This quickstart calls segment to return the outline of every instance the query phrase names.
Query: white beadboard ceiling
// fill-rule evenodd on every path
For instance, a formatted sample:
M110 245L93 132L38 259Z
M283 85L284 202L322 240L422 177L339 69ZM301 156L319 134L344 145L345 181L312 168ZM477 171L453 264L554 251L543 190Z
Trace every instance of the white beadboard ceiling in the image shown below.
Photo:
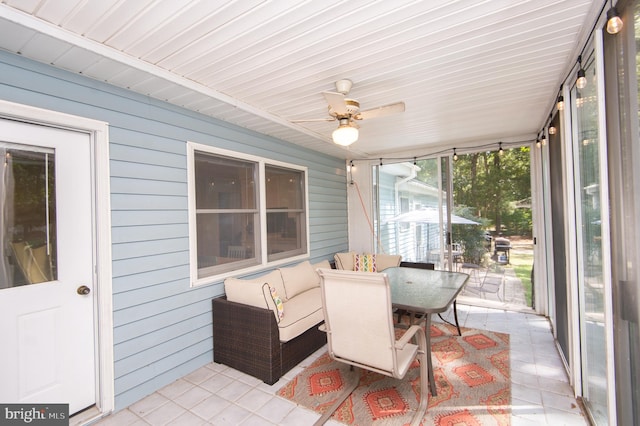
M438 149L471 147L492 142L534 139L544 125L562 81L575 64L581 43L603 6L603 1L571 0L433 0L415 1L331 0L2 0L0 4L0 48L32 59L153 97L324 153L350 159L425 155ZM360 121L360 139L347 149L331 143L331 134L338 122L295 123L291 120L329 117L322 91L335 91L335 81L344 78L354 81L349 97L357 99L364 110L404 100L407 110L402 114Z

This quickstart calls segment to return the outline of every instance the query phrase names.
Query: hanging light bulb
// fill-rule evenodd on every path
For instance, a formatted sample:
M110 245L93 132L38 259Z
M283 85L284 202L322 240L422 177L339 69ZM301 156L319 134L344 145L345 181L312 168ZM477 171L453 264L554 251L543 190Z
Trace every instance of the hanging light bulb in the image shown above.
M502 147L502 142L499 142L499 148L498 153L500 156L504 155L504 151Z
M564 99L562 95L559 95L557 101L557 109L560 111L564 110Z
M453 148L453 160L456 161L458 160L458 157L456 152L456 148Z
M541 142L539 138L537 138L536 141L536 146L537 148L541 148Z
M586 73L582 66L581 60L582 62L581 54L578 58L579 69L577 73L577 75L576 86L580 89L581 89L585 88L587 84Z
M623 26L623 22L619 15L617 10L615 6L613 6L613 1L611 1L611 7L607 13L607 24L606 29L609 34L616 34L621 31Z
M585 88L587 83L586 74L584 69L580 68L578 71L577 76L576 86L580 89L581 89Z
M542 131L541 143L544 147L545 146L547 142L546 137L544 133L544 131Z
M551 135L555 135L557 130L555 126L552 124L550 124L548 129L548 133Z

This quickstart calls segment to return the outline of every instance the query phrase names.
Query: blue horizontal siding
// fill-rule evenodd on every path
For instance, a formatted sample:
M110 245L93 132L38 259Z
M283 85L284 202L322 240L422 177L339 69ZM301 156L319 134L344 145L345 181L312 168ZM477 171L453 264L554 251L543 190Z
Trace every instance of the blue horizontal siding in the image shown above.
M184 237L171 239L169 238L163 239L160 244L156 241L142 241L113 245L113 253L112 251L113 260L119 260L134 259L138 257L152 256L164 253L171 253L188 251L189 247L189 243L188 238Z
M192 328L189 330L183 330L172 339L167 339L165 335L162 340L158 339L157 345L149 346L149 349L124 357L120 355L119 360L115 363L116 375L121 378L130 377L135 377L135 375L144 375L144 369L147 365L159 362L176 353L181 351L182 348L192 346L196 341L196 344L210 340L210 322L197 328Z
M135 226L129 226L113 227L112 236L113 243L117 244L119 243L145 241L153 241L178 238L188 238L188 234L185 234L184 229L187 224L179 223L171 223L167 224L154 224Z
M120 227L142 225L163 225L184 224L188 223L188 212L185 210L158 210L156 211L112 211L112 225L115 227Z
M127 194L122 194L112 193L111 199L112 203L112 210L185 210L187 202L187 198L186 194L182 197L173 196L155 195Z
M0 99L109 122L113 273L114 336L116 409L120 409L212 360L211 300L225 291L221 282L197 288L189 287L189 268L187 174L186 142L190 141L308 167L310 258L313 262L332 258L334 253L347 250L347 187L344 161L306 149L128 91L7 53L0 51Z
M110 163L110 168L112 177L139 179L146 179L154 181L182 182L186 177L184 168L180 168L150 164L145 164L137 163L135 168L131 167L131 163L127 161L112 160Z
M198 328L211 326L212 318L208 312L190 318L184 321L177 322L163 328L148 333L133 339L119 343L115 347L115 351L118 355L118 360L123 360L132 355L150 351L158 345L171 340L188 333L193 330Z
M120 293L125 293L136 289L140 289L153 286L159 284L176 280L188 280L188 271L185 270L184 266L173 266L171 267L159 268L153 271L137 274L131 274L120 277L113 277L113 291L114 295Z

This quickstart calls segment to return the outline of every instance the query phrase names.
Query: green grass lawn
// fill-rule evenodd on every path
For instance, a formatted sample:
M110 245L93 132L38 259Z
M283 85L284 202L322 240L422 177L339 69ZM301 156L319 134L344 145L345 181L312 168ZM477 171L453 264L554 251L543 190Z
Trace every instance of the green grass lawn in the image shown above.
M531 274L533 263L533 251L529 252L518 251L516 252L512 252L510 256L510 263L514 270L516 275L522 282L524 288L526 301L527 301L527 306L532 307L532 291Z

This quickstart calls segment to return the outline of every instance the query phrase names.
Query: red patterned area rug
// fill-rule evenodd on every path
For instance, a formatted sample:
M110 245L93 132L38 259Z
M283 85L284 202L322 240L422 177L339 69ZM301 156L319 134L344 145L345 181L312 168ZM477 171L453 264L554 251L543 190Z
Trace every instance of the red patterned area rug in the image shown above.
M458 336L454 327L438 323L431 326L431 336L434 371L437 390L437 397L429 396L428 410L421 425L465 426L478 425L511 425L511 405L509 355L509 334L462 328L462 336ZM361 369L352 372L347 364L333 361L326 352L306 369L278 391L278 395L322 414L333 402L354 373L360 375L359 385L334 413L332 419L348 425L405 425L410 423L413 414L418 406L418 397L420 392L419 367L416 361L402 381Z

